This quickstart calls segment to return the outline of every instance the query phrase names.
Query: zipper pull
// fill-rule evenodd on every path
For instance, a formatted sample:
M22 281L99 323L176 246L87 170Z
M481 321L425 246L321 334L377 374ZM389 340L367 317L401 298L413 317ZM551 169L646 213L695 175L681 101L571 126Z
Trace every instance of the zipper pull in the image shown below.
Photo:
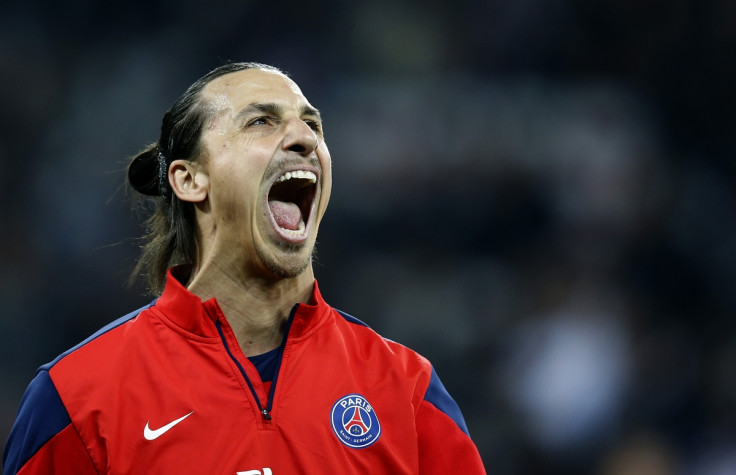
M262 412L261 410L263 417L267 420L272 420L272 416L270 415L268 410L266 409L262 409Z

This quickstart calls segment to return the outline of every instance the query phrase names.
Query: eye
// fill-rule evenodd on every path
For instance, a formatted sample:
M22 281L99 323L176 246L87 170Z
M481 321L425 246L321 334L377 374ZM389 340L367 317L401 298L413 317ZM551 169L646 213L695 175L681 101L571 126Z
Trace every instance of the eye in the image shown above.
M308 119L304 119L304 122L314 131L320 134L322 133L322 126L320 122L316 120Z
M254 118L247 122L246 126L254 126L269 125L275 122L275 119L271 117L267 116L260 116Z

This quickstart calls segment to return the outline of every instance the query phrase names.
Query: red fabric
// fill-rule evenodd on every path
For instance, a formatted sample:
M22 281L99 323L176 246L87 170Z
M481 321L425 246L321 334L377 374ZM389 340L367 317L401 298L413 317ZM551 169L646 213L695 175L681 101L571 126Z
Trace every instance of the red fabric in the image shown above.
M70 424L45 444L22 468L17 474L22 475L54 474L59 475L81 475L98 473L92 462L88 453L73 426Z
M485 474L486 472L477 449L468 436L460 430L456 423L446 414L427 401L423 401L417 416L417 428L420 458L419 463L419 473L423 475L456 473L466 475Z
M231 353L250 378L264 408L268 395L253 364L242 354L231 329L214 300L203 303L170 276L164 295L151 308L66 355L48 371L78 433L76 452L67 450L67 429L59 435L61 443L50 442L26 464L23 473L66 473L45 468L66 466L67 460L83 463L82 448L101 473L234 473L269 468L274 475L295 473L398 474L437 473L446 468L453 473L484 473L475 446L448 416L423 401L432 373L431 364L413 351L380 337L370 328L348 321L324 302L315 283L314 305L299 305L288 336L277 381L270 420L264 419L235 361L228 354L215 324L219 323ZM353 393L368 401L381 429L374 425L375 443L361 448L349 447L334 433L332 416L338 400ZM187 416L150 441L144 435L144 428L154 431ZM76 468L68 473L88 473ZM450 447L452 454L442 455Z

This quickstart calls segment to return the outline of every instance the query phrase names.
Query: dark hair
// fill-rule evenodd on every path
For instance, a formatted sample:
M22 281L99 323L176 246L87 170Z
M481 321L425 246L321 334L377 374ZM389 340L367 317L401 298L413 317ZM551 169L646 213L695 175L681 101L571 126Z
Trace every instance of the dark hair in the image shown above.
M142 274L146 274L150 292L159 295L165 284L167 270L175 264L195 264L197 249L197 231L193 204L179 200L173 192L168 181L168 168L173 160L181 159L195 161L205 158L201 144L202 130L214 111L210 104L201 98L201 93L205 86L215 79L228 74L248 69L260 69L282 73L277 68L254 62L227 63L213 70L192 84L175 102L162 119L160 138L134 157L128 166L127 176L130 186L153 202L153 212L146 222L146 233L143 239L142 252L131 276L131 281Z

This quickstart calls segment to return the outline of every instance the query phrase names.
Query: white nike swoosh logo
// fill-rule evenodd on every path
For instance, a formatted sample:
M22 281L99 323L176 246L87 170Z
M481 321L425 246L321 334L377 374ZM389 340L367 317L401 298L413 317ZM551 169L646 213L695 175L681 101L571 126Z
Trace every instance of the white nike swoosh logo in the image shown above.
M150 421L146 423L144 430L144 438L150 441L156 439L168 431L176 425L194 413L194 410L188 414L165 425L159 428L154 430L150 429L149 424Z

